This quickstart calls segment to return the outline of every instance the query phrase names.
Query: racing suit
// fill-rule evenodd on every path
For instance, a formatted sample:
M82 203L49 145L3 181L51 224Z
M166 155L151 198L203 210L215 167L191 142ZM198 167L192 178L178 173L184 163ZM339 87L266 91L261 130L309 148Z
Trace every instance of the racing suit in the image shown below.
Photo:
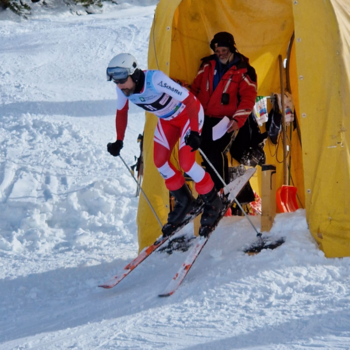
M196 131L200 134L203 126L204 118L203 108L197 98L189 91L172 80L159 70L147 70L137 84L135 92L129 96L125 96L118 86L116 88L118 98L117 103L116 124L117 136L117 140L123 141L127 124L129 101L149 112L155 115L159 118L154 135L154 152L153 156L155 165L161 175L165 180L165 184L169 191L175 191L181 188L185 184L185 180L181 172L174 167L170 160L171 153L177 141L180 139L179 148L179 161L181 169L192 178L195 183L196 191L200 194L206 194L214 188L214 184L210 176L195 160L195 152L191 152L191 147L185 144L185 137L191 130Z

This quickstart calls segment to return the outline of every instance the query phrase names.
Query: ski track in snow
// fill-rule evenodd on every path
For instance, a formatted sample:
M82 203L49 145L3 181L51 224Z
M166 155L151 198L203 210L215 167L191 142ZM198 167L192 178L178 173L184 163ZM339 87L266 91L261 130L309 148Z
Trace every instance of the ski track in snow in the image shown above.
M106 153L106 144L115 139L114 120L116 101L114 87L105 81L105 68L111 58L119 52L130 51L136 56L142 68L147 68L148 43L155 6L138 6L141 2L130 1L117 6L110 5L103 13L89 16L72 16L63 11L58 16L38 14L28 21L12 21L2 18L0 28L0 42L2 61L0 68L0 268L0 350L27 349L180 349L189 350L224 349L350 349L350 258L326 259L309 233L303 209L291 214L277 214L270 236L287 238L285 244L273 251L264 251L255 256L247 256L241 250L256 239L254 231L245 218L237 217L224 218L214 233L180 288L170 298L157 298L184 260L185 253L155 253L112 290L99 289L97 285L109 279L136 256L138 248L136 218L138 200L135 196L136 185L121 161ZM137 135L143 131L144 113L132 106L122 156L130 166L139 154ZM252 217L253 222L259 229L260 217ZM190 224L183 232L190 234L193 228Z

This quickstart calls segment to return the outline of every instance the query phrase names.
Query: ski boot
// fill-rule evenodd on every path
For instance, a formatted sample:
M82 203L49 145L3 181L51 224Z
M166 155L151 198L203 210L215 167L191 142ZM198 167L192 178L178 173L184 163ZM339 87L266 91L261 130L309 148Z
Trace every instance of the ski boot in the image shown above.
M191 193L191 192L185 183L181 188L175 191L170 191L171 195L175 196L176 203L173 210L168 215L168 219L167 223L163 226L162 231L164 237L170 236L174 231L184 220L187 214L193 209L193 205L195 201Z
M210 192L206 194L201 196L205 203L204 210L201 219L201 226L199 232L199 236L207 236L212 231L212 227L216 222L221 212L224 208L224 204L223 202L217 193L215 186Z

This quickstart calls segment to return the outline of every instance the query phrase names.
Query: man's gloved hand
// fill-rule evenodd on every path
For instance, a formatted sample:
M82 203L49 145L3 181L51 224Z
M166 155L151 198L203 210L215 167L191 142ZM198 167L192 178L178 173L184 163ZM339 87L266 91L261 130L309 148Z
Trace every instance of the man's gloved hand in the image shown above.
M115 156L119 156L120 152L120 151L123 147L123 141L119 140L115 141L117 142L112 143L108 143L107 146L107 150L111 155Z
M201 144L201 138L198 132L194 131L191 131L189 135L185 137L185 143L192 148L192 152L197 151Z

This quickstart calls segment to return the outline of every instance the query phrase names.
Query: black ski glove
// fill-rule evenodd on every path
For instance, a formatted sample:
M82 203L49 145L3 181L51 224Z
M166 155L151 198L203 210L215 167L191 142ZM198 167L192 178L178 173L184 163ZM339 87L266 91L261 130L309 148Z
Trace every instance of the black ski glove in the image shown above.
M185 137L185 143L192 148L192 152L197 151L201 144L201 138L198 132L194 131L191 131L190 134Z
M120 151L123 147L123 141L119 140L115 141L117 142L112 143L108 143L107 146L107 150L111 155L115 156L119 156L120 152Z

